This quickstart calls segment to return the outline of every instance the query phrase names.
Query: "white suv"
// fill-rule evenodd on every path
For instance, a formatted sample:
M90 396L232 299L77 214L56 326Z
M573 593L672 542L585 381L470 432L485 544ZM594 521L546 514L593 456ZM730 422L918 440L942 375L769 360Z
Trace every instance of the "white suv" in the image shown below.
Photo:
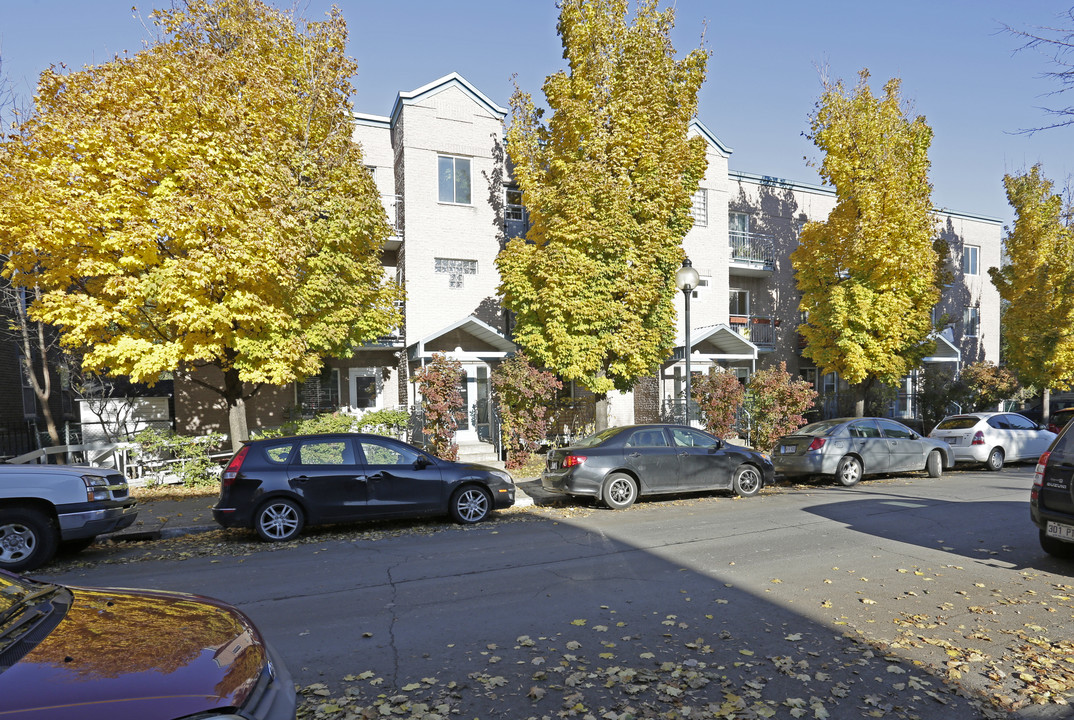
M128 481L122 473L110 469L78 466L0 464L0 569L15 571L33 569L47 562L62 544L65 549L76 551L89 546L97 535L116 531L132 525L137 514L135 501L130 497Z

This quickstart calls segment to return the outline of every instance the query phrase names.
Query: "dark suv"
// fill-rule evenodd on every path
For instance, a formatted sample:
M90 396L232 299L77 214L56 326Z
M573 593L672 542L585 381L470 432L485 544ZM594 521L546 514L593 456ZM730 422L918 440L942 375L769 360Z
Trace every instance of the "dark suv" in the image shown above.
M508 508L514 504L515 488L509 472L482 465L445 461L404 442L378 435L345 433L301 436L248 441L232 458L222 475L219 501L213 509L214 519L224 527L251 527L266 541L287 541L297 536L305 525L334 523L380 518L449 515L459 523L470 524L486 519L494 509Z
M1030 501L1031 518L1038 527L1041 547L1048 553L1057 557L1074 558L1074 423L1068 423L1040 458L1036 468Z

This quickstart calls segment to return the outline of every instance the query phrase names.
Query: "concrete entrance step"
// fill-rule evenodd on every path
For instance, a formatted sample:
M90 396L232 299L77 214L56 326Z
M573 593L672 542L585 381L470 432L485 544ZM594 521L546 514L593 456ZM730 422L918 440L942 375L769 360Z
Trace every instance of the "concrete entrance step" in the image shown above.
M499 460L495 447L491 443L479 442L458 444L458 460L461 462L468 462L484 464L500 468L504 468L504 463Z

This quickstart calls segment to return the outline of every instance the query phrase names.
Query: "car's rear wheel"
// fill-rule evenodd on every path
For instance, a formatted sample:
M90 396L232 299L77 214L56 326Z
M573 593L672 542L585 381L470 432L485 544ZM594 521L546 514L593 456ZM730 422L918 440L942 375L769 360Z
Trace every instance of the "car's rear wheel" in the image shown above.
M52 558L59 542L58 533L52 520L42 512L31 508L8 508L0 510L0 568L11 571L19 571L37 568Z
M855 485L861 480L863 471L861 462L856 458L852 456L845 456L840 461L837 467L836 473L836 477L843 486L849 487Z
M741 497L749 497L757 494L761 488L762 482L762 476L755 466L747 464L742 464L735 471L733 478L733 488L735 493Z
M638 494L637 484L633 478L624 474L614 474L605 481L602 490L602 500L609 508L617 510L629 507L636 501Z
M1005 457L1003 449L999 447L995 447L990 452L985 462L986 469L990 471L998 471L1002 469Z
M305 521L303 509L295 501L280 497L270 499L260 506L255 515L255 529L261 539L270 542L281 542L291 540L299 534L304 526Z
M451 499L450 512L454 521L463 524L473 524L483 521L490 515L492 502L490 494L483 488L476 486L468 486L456 490Z
M1040 545L1045 552L1054 557L1066 559L1074 558L1074 544L1053 538L1047 535L1044 530L1039 530L1039 537Z
M938 478L942 476L943 470L943 464L940 451L935 450L929 453L926 463L926 470L929 477Z

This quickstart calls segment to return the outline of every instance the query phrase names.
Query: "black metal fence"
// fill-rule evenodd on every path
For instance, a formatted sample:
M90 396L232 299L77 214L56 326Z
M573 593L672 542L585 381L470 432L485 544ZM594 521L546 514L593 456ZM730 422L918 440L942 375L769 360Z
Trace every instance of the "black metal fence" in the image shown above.
M38 449L37 432L36 425L32 420L20 423L10 423L0 424L0 458L14 457Z

